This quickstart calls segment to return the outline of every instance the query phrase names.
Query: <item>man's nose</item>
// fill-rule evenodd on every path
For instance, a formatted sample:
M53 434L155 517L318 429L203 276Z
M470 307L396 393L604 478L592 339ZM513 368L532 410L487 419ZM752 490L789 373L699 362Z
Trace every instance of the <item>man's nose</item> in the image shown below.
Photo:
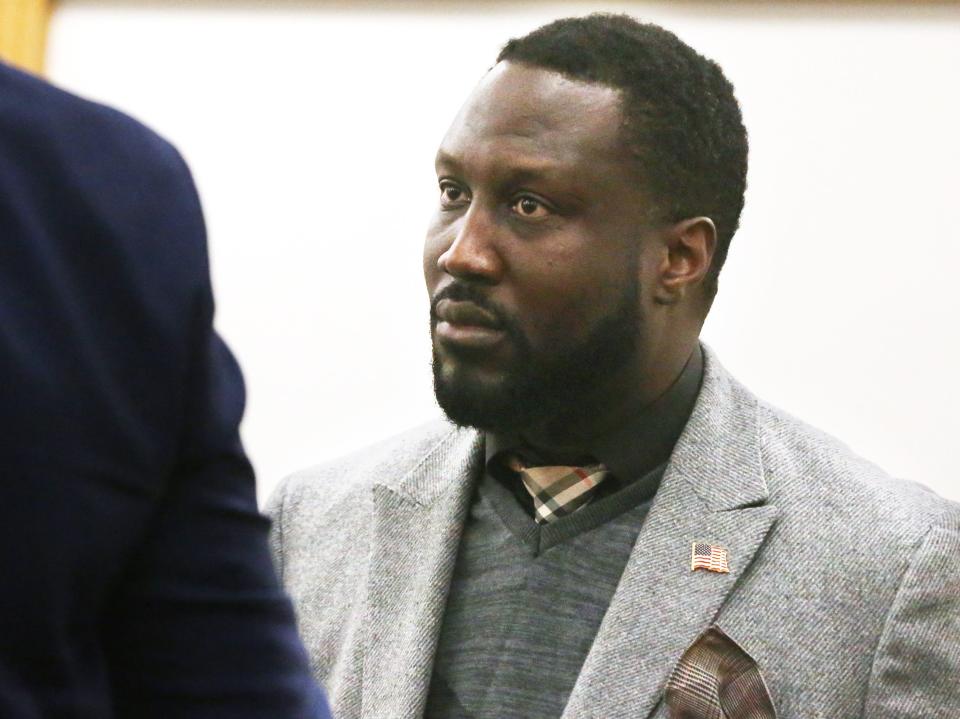
M498 282L503 271L503 262L498 250L497 241L498 228L494 216L474 202L455 226L456 234L451 244L438 258L437 265L444 272L459 279L477 281L493 285Z

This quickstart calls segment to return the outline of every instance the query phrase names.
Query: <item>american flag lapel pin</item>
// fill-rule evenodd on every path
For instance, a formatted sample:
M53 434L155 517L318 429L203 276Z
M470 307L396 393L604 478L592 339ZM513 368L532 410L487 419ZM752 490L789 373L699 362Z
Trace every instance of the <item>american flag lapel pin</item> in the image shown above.
M728 554L726 549L717 545L708 544L701 542L693 542L691 550L691 571L702 569L709 571L721 573L729 573Z

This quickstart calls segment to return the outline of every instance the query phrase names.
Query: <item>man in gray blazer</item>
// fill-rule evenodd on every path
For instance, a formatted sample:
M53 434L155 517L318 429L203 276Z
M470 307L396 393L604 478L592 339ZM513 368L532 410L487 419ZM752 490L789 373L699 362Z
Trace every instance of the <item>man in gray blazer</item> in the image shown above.
M431 305L435 390L446 419L287 479L272 498L275 558L299 612L301 632L338 717L505 717L842 718L960 717L960 508L915 485L893 479L828 436L755 399L698 339L744 199L747 143L738 105L722 70L663 29L618 15L560 20L507 44L444 138L436 159L440 198L425 244L424 269Z

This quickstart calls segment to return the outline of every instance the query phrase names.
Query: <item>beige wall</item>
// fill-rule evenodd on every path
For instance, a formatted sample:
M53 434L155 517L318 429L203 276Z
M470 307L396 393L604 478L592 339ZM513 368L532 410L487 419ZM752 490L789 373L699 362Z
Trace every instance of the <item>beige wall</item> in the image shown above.
M51 7L50 0L0 0L0 59L37 73L43 72L47 30Z

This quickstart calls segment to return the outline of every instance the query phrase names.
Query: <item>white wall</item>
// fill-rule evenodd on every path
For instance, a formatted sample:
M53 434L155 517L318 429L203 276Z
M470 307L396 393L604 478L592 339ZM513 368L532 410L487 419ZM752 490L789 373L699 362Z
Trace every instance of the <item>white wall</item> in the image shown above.
M747 205L704 336L740 378L762 396L838 436L893 473L920 481L960 499L960 379L958 200L960 196L960 96L960 8L815 4L477 3L156 3L62 0L53 22L49 50L49 75L66 87L129 111L179 145L195 172L207 213L219 306L218 325L243 363L250 391L244 436L260 477L262 497L289 471L341 454L437 414L430 386L426 296L420 274L420 244L436 194L431 162L437 143L455 111L505 40L557 16L619 8L665 25L723 65L737 88L753 144Z

